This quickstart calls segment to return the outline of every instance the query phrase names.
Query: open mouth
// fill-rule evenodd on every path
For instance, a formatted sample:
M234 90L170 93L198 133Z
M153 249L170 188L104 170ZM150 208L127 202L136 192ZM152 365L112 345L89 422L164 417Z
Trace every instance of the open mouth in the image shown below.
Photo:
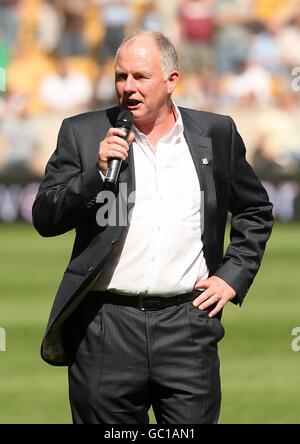
M136 100L132 99L128 99L127 102L127 106L130 107L135 107L142 103L141 101Z

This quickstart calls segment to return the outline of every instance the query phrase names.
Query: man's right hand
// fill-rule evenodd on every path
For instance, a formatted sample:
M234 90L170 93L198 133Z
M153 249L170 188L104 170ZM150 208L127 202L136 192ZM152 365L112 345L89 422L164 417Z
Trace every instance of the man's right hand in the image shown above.
M134 139L134 133L131 131L128 137L128 141L122 139L122 136L126 136L126 133L119 128L110 128L105 138L99 145L99 160L98 165L99 169L103 175L105 175L108 167L108 163L111 158L118 159L124 161L128 156L128 150L130 145Z

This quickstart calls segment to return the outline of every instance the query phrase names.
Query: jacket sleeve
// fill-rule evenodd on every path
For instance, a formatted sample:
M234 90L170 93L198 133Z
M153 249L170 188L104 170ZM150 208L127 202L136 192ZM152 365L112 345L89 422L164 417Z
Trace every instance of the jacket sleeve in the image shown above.
M273 225L272 205L265 190L249 164L245 157L245 147L243 141L236 128L234 123L231 118L231 157L230 170L231 192L230 210L231 214L230 242L224 257L223 263L218 269L215 275L225 280L230 286L234 288L237 294L233 302L241 304L254 279L260 265L264 252L266 243L271 233Z
M32 212L33 220L33 224L39 233L43 236L53 236L62 234L76 227L89 213L96 202L96 196L103 188L103 182L96 163L92 166L84 170L83 169L80 155L71 124L70 119L65 119L63 122L59 132L57 146L46 167L44 180L41 184L34 203Z

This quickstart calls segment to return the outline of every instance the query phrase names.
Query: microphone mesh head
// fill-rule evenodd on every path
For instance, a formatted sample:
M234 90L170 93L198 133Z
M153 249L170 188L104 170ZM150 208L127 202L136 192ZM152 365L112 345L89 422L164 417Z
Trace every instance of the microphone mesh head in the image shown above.
M116 126L118 127L122 127L124 126L129 129L131 128L133 121L133 115L130 111L126 110L122 110L119 114L117 118Z

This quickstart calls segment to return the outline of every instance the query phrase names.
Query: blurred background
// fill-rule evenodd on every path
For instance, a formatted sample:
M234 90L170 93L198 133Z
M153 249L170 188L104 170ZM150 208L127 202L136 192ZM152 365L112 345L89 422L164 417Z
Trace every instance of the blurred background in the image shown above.
M115 105L114 82L114 54L123 37L138 29L162 31L173 41L179 53L182 78L173 98L178 105L230 115L234 119L247 147L247 157L264 184L274 205L276 224L261 270L241 310L228 304L223 319L226 335L220 346L223 388L221 423L300 423L299 384L300 357L296 328L300 323L299 277L300 165L300 0L292 0L0 0L0 312L0 423L67 423L71 421L67 397L66 369L49 367L39 359L40 343L54 295L69 257L73 239L72 233L53 239L40 239L31 226L31 207L47 161L55 148L57 135L63 117Z

